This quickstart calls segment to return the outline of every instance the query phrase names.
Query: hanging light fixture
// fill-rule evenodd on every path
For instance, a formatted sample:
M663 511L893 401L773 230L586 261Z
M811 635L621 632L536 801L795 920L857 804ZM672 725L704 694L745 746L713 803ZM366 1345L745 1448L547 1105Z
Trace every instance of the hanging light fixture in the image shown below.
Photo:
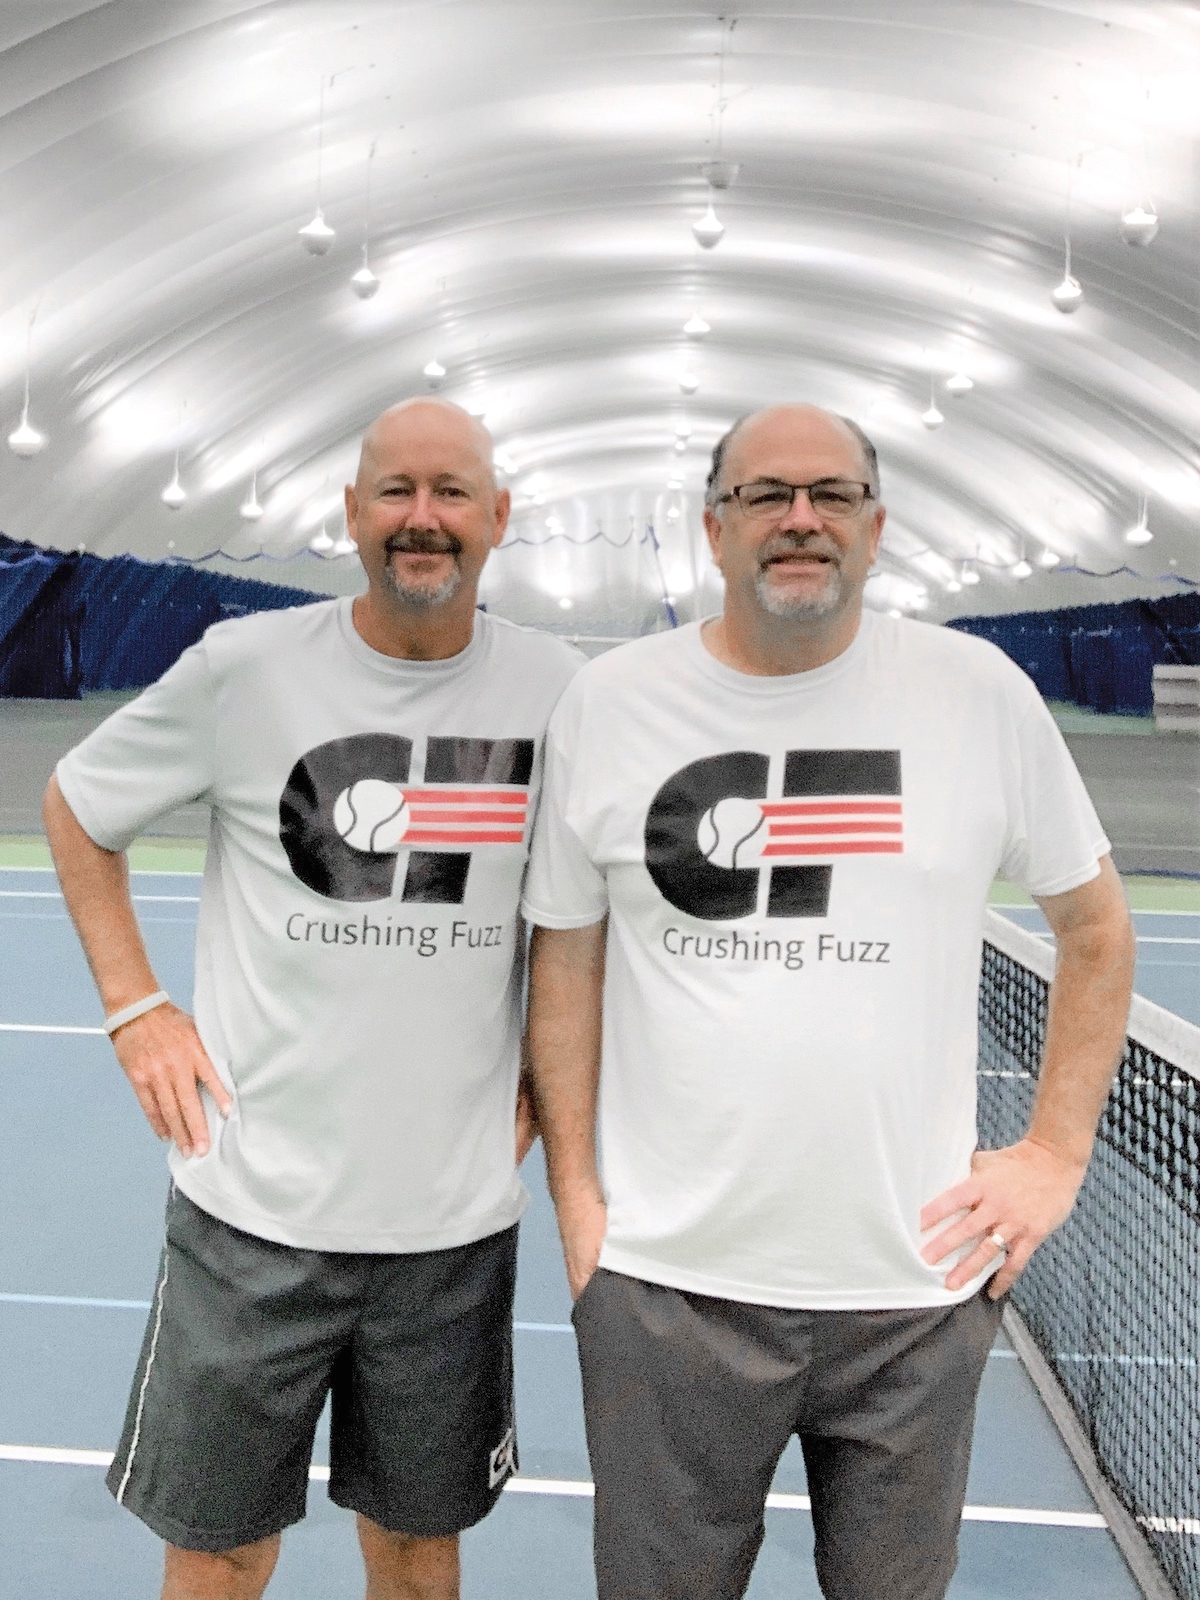
M336 558L341 558L353 555L357 552L357 545L349 536L348 531L344 530L337 541L332 546L331 555Z
M1142 495L1139 501L1139 512L1137 521L1124 535L1125 542L1132 546L1141 546L1149 543L1154 538L1148 524L1148 496Z
M363 236L361 249L362 259L360 268L350 276L350 286L353 293L360 299L365 301L373 297L379 289L380 280L369 265L369 240L371 205L371 183L372 165L378 140L373 140L370 146L367 159Z
M246 498L239 507L239 515L243 521L254 523L260 520L264 513L262 505L258 502L257 491L257 469L255 469L248 494Z
M698 312L694 312L683 325L682 331L689 336L698 338L706 335L712 330L710 325Z
M37 310L36 305L28 321L23 405L20 419L16 428L8 435L7 442L11 451L21 459L29 459L40 453L47 443L46 436L29 423L32 336Z
M961 592L963 585L958 579L951 577L944 583L944 587L947 593L956 593Z
M323 519L320 531L309 542L309 549L314 553L324 557L334 550L335 545L327 530L327 519Z
M926 429L932 431L940 427L945 419L936 404L934 376L931 371L930 378L929 398L930 402L928 409L921 414L920 420Z
M974 561L968 560L961 564L960 574L961 582L964 587L977 585L981 581L980 574Z
M960 398L969 393L975 386L974 381L965 372L957 371L945 380L945 389L956 398Z
M680 516L680 512L678 507L673 505L669 507L666 513L666 520L670 523L674 523L678 521Z
M432 389L438 388L446 375L446 369L435 356L422 369L424 377L428 380L428 386Z
M1121 217L1120 224L1121 235L1127 244L1137 247L1144 247L1150 244L1159 231L1160 222L1152 204L1147 208L1140 203Z
M180 481L180 450L178 444L175 451L173 475L161 492L160 499L170 510L177 510L183 505L187 498L187 494Z
M676 438L673 448L676 453L681 454L687 451L687 441L682 438Z
M675 427L676 438L685 441L689 439L692 435L692 430L689 424L684 421L680 421Z
M699 389L699 380L693 373L685 372L679 377L678 384L680 391L686 395L693 395Z
M574 602L569 596L561 596L558 602L560 609L567 610L573 609Z
M1061 558L1055 551L1047 547L1042 550L1038 558L1038 565L1045 569L1052 569L1060 564Z
M336 231L325 222L322 207L323 150L325 82L323 73L320 80L319 100L316 207L314 215L310 222L298 230L298 235L306 251L313 256L324 256L329 252L336 238Z
M1073 167L1069 169L1063 228L1064 256L1063 278L1051 291L1050 298L1056 309L1064 314L1074 313L1082 303L1084 298L1083 288L1071 270L1071 212L1075 174L1082 162L1082 152Z
M699 245L705 249L713 249L724 236L725 228L716 215L711 195L707 209L703 217L692 224L693 235Z
M1022 553L1019 558L1010 568L1011 575L1018 580L1025 580L1033 574L1033 568Z

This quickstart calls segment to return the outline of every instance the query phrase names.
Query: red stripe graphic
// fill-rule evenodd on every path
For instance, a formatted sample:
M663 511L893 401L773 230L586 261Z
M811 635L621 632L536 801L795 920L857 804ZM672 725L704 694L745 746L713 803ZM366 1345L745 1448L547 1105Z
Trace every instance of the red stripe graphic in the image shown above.
M798 841L766 845L762 852L764 857L796 856L820 856L832 854L865 853L903 853L903 844L901 840L863 840L856 841L831 841L823 843L806 844Z
M414 843L457 844L508 843L521 843L524 838L524 831L506 831L458 830L414 827L410 827L405 833L401 842L405 845Z
M462 809L444 809L433 807L414 807L412 809L412 820L416 823L449 823L457 825L464 823L496 823L507 826L525 822L526 815L523 808L520 812L510 811Z
M829 822L825 823L777 823L770 826L768 831L771 838L793 835L824 836L846 834L901 834L902 822Z
M528 799L528 790L523 788L510 790L490 790L479 788L447 789L410 788L405 787L402 792L411 805L430 804L445 804L478 806L483 805L526 806Z
M899 815L902 810L902 802L832 801L802 802L797 801L767 801L761 807L763 814L768 817L785 817L839 815Z

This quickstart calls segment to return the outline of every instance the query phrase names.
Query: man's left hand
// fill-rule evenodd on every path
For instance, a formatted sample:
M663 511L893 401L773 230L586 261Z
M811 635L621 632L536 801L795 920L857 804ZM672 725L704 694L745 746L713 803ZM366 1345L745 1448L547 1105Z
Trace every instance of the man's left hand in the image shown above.
M972 1159L972 1177L930 1201L921 1212L920 1225L923 1232L959 1213L966 1213L924 1246L921 1255L932 1266L957 1249L972 1242L976 1245L946 1277L946 1289L959 1290L1004 1254L1003 1263L988 1287L993 1300L1008 1292L1037 1248L1070 1214L1087 1166L1029 1137L1009 1147L993 1151L976 1151ZM1006 1250L1002 1252L995 1240L1002 1239Z

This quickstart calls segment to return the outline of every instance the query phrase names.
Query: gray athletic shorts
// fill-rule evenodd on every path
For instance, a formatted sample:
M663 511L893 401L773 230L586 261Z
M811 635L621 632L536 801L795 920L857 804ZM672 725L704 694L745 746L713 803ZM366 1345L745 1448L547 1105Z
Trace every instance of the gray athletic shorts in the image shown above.
M826 1600L941 1600L955 1569L977 1391L1002 1310L983 1294L948 1310L800 1311L759 1306L684 1292L600 1269L586 1286L573 1311L580 1353L589 1451L595 1484L595 1551L599 1600L733 1600L744 1593L764 1534L764 1503L778 1460L793 1433L799 1434L807 1467L818 1579Z
M327 1394L332 1394L330 1498L390 1530L421 1536L453 1535L489 1512L516 1464L512 1394L512 1314L517 1227L461 1247L413 1254L352 1254L295 1249L242 1232L207 1214L174 1188L168 1204L166 1244L119 1449L106 1480L115 1497L169 1543L189 1550L222 1551L264 1539L303 1518L314 1434Z

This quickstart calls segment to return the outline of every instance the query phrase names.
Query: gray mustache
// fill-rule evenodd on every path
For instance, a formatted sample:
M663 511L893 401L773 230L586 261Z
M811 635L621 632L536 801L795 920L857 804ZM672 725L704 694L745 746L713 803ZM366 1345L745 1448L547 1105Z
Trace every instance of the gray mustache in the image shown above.
M816 543L810 538L778 537L760 551L759 564L764 567L777 557L795 554L807 554L824 557L834 564L840 564L840 556L838 552Z
M457 556L462 550L461 541L455 536L432 530L409 530L403 533L390 536L385 545L386 553L452 554Z

